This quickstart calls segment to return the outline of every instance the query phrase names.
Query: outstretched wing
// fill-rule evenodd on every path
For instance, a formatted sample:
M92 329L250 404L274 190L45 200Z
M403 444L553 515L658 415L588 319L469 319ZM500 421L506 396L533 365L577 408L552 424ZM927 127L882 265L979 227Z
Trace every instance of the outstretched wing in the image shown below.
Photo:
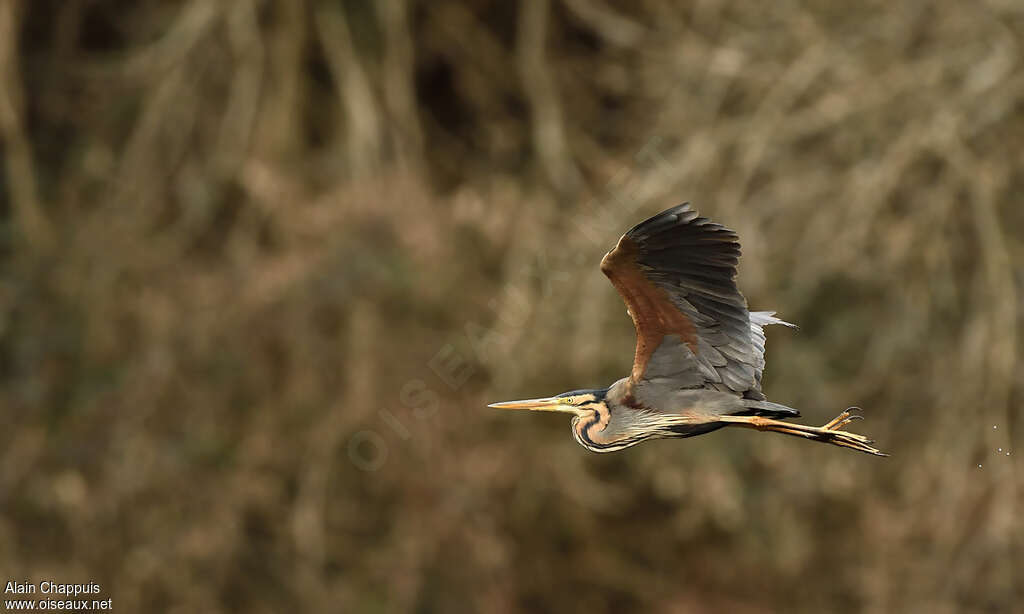
M760 314L753 326L745 299L736 286L735 277L740 251L738 237L733 231L700 216L686 203L657 214L629 230L602 260L601 267L623 298L635 325L637 336L635 358L630 380L633 387L644 384L677 388L714 387L739 393L760 390L761 372L764 365L762 324L782 322Z

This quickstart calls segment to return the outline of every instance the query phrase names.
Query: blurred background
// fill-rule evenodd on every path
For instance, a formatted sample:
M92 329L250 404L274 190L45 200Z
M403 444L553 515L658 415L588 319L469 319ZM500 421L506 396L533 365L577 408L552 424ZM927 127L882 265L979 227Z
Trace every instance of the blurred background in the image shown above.
M119 612L1009 612L1024 599L1021 459L1024 314L1024 4L1011 0L888 3L558 0L349 0L113 1L0 0L0 579L99 583ZM611 455L590 454L573 442L565 416L489 411L485 403L608 385L630 369L635 334L619 297L597 268L602 254L635 222L684 200L741 234L741 283L752 308L775 309L801 330L770 329L765 392L820 425L850 404L864 407L867 420L856 425L893 456L881 459L774 435L728 430L685 441L659 441Z

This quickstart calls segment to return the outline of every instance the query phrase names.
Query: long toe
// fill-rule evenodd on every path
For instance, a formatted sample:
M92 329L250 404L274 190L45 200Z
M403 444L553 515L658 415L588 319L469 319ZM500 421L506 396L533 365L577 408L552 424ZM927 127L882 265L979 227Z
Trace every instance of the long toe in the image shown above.
M841 423L845 424L852 416L850 409L846 409L830 421L821 427L822 428L828 430L834 429L837 425Z
M868 438L858 434L845 431L827 431L831 434L830 443L841 446L857 450L865 453L883 457L889 456L871 445L875 442Z
M839 430L845 425L857 420L862 420L865 418L861 415L855 414L848 415L838 422L835 423L828 427L831 430Z

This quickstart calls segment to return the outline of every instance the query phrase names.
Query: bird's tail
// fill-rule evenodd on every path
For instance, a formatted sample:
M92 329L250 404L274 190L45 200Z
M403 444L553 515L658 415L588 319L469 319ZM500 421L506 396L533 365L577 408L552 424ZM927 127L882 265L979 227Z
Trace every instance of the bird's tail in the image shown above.
M792 328L798 328L796 325L778 318L775 311L755 311L749 313L751 325L761 327L768 325L783 325Z

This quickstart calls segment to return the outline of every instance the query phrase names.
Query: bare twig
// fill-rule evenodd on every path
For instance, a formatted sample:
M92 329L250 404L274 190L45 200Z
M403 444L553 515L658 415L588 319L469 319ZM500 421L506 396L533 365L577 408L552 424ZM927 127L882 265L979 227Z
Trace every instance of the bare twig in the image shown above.
M40 204L36 182L36 176L31 144L24 130L24 95L20 77L18 49L21 9L19 0L0 0L0 136L5 154L5 170L17 225L26 243L34 249L45 249L52 241L50 226Z
M571 194L581 183L581 179L573 161L567 140L561 105L546 53L549 13L550 9L549 0L525 0L521 6L518 27L517 49L520 78L530 104L533 144L537 156L549 181L560 191Z
M339 103L345 117L347 161L355 176L364 175L378 168L382 160L381 141L382 127L369 77L357 54L343 8L339 5L322 4L316 11L315 20L318 35L333 76Z

